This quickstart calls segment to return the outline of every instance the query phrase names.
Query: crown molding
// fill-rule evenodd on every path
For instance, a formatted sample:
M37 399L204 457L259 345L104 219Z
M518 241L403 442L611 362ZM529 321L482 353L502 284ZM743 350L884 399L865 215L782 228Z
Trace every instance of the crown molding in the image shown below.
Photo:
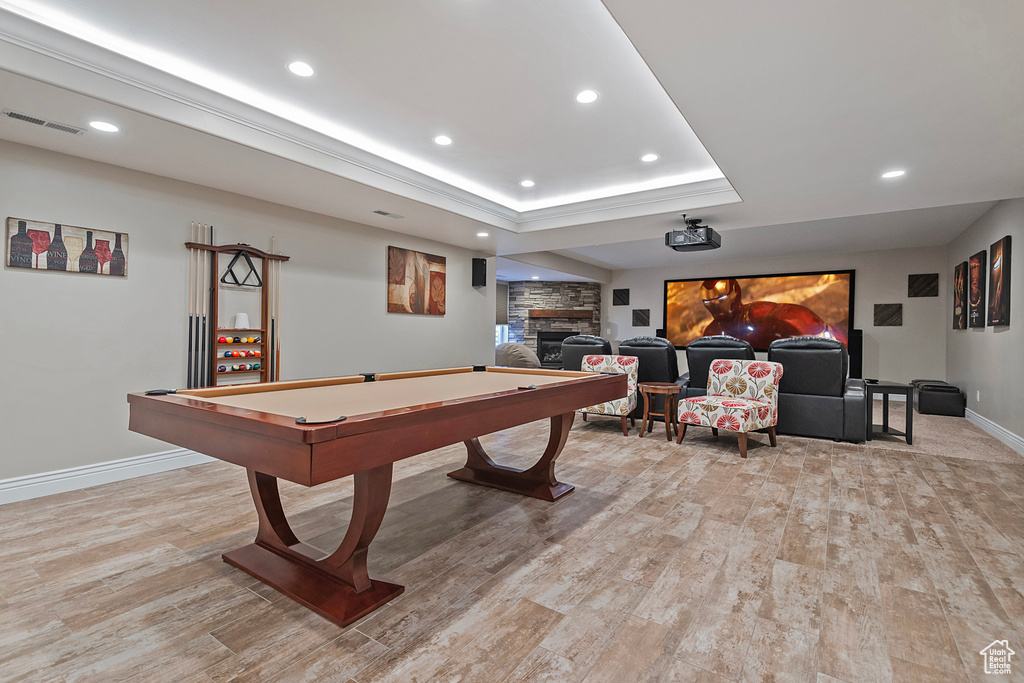
M521 212L278 116L6 10L0 9L4 22L0 32L0 46L8 46L3 61L5 68L17 74L239 144L342 178L410 199L515 233L525 233L573 226L595 221L612 220L742 201L725 178L607 197ZM18 48L22 53L11 53L10 48Z

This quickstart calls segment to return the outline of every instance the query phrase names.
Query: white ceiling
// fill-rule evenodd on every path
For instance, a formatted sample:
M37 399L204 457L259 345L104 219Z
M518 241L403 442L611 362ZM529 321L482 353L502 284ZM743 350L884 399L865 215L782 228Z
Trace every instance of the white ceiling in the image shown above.
M501 257L495 259L496 279L503 282L525 281L535 279L541 281L560 281L595 282L595 279L566 272L537 266Z
M627 268L683 267L693 264L788 257L795 254L844 253L945 245L994 205L993 201L960 205L770 226L762 226L730 230L722 238L724 247L710 251L678 252L664 246L664 237L554 251L554 253L604 268ZM678 218L665 217L665 231L681 227Z
M108 0L0 0L0 106L75 125L105 116L122 126L121 135L72 137L0 118L0 137L498 254L550 251L608 268L646 267L688 258L663 247L663 235L685 210L723 233L723 247L704 259L742 259L757 244L789 253L945 243L997 199L1024 195L1024 3L981 3L971 0L835 3L795 0L695 3L660 0L580 0L563 3L388 0L374 3L273 2L269 0L151 3ZM313 79L297 79L283 68L293 58L308 61L319 70ZM589 86L602 94L593 105L579 105L572 95ZM884 182L878 175L894 166L908 170L902 179ZM379 208L407 216L397 221L372 215ZM456 142L443 148L430 141L443 132ZM637 160L648 150L662 155L653 165ZM538 182L531 191L517 185L526 176Z

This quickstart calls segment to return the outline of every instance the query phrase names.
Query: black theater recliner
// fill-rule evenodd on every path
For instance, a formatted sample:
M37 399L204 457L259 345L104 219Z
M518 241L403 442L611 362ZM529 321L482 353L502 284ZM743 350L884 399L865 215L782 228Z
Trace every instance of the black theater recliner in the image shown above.
M784 370L779 390L777 429L779 433L863 443L866 437L868 410L864 380L848 378L849 358L847 348L838 340L816 337L797 337L772 341L768 353L768 360L781 363Z
M663 338L643 336L628 339L619 343L618 355L638 357L638 383L647 382L658 382L675 383L679 378L677 354L675 348L671 342ZM643 417L643 399L638 397L637 405L633 413L634 417ZM661 412L665 397L657 394L655 404L652 408L655 412Z
M583 357L587 355L612 355L612 347L609 341L601 337L590 335L574 335L563 340L561 348L562 366L564 370L581 371Z
M719 359L746 360L755 360L754 348L747 342L727 335L699 337L689 344L686 349L688 372L678 380L682 387L679 397L684 398L706 395L709 370L712 361Z

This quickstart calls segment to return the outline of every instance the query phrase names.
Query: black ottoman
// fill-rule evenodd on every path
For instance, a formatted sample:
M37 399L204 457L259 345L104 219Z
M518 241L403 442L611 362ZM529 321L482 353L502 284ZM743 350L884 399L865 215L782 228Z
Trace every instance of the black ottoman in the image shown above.
M918 413L926 414L942 415L964 417L965 411L966 398L959 388L945 383L933 383L931 384L921 384L918 388Z

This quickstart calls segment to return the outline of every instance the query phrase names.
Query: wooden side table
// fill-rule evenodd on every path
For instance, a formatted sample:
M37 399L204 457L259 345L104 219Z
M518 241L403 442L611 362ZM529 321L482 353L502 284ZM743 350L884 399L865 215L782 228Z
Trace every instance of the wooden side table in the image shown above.
M661 417L665 423L667 439L671 442L673 434L673 428L678 429L676 405L676 398L681 389L679 384L664 382L644 382L637 385L643 397L644 403L644 414L638 436L643 437L645 430L653 432L654 417ZM659 413L652 410L653 404L658 395L665 395L663 411Z

